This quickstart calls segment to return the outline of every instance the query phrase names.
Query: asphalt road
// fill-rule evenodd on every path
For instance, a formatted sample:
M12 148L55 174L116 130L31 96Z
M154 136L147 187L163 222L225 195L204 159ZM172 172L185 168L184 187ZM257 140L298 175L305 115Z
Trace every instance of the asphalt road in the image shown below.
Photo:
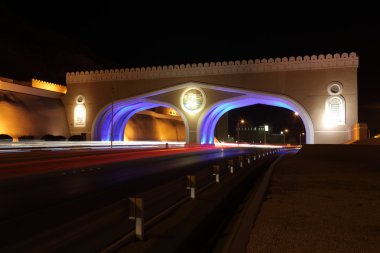
M0 245L0 250L9 248L34 236L50 230L61 225L122 200L130 196L137 195L162 185L170 186L169 181L183 182L186 174L193 173L213 164L218 160L243 154L254 151L250 149L232 149L224 149L194 150L190 152L155 153L149 157L149 151L134 154L136 159L122 159L124 155L128 157L128 153L109 154L101 153L97 155L86 154L86 164L82 169L79 165L74 169L57 170L47 173L34 173L16 177L9 177L0 181L0 226L1 230ZM46 162L39 159L22 159L9 162L19 164L31 162L32 166L42 161L46 166L60 164L69 159L71 163L82 160L81 156L74 152L72 157L66 153L61 157L57 157ZM96 165L99 159L103 159L102 165Z

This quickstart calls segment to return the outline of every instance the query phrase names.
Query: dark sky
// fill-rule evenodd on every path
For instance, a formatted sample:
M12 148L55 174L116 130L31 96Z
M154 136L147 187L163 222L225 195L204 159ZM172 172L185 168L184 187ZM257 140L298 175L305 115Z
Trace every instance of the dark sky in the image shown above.
M130 67L247 59L350 52L357 52L359 56L358 85L359 95L359 121L368 123L373 132L380 133L380 100L378 96L380 92L379 77L380 39L378 22L372 13L360 16L353 5L346 9L334 10L325 5L323 10L310 10L316 6L308 6L309 9L293 11L269 8L265 9L246 6L240 6L246 11L238 11L233 8L228 13L219 11L220 5L211 10L206 10L200 6L189 6L187 2L174 6L176 10L162 11L150 3L141 2L141 6L119 5L112 1L98 5L71 5L67 3L37 6L35 2L20 4L14 1L0 4L1 9L6 11L11 18L1 25L9 32L1 34L3 39L11 37L22 38L22 32L18 30L20 23L25 24L33 31L38 30L39 32L24 39L36 43L38 37L46 33L51 37L60 36L64 39L45 42L50 51L38 49L45 54L55 53L56 60L42 70L35 66L31 69L49 81L64 82L64 72L95 68ZM4 76L8 73L19 74L11 69L0 74ZM63 64L58 64L60 58ZM75 56L71 57L74 50Z

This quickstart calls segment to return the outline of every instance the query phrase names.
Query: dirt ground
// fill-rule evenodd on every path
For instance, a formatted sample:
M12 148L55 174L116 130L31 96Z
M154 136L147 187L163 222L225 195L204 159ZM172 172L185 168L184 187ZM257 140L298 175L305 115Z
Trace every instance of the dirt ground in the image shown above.
M355 252L380 252L380 146L356 145L308 145L295 155L284 157L275 168L268 194L251 234L250 241L247 247L247 253L272 252L291 253L336 252L348 253Z

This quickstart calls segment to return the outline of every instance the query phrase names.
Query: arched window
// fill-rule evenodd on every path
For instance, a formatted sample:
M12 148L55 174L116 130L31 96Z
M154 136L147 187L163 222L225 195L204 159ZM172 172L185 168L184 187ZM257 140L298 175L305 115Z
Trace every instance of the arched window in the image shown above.
M84 105L83 104L79 104L75 106L74 113L74 127L85 127L86 123L86 109Z
M331 96L327 98L326 103L325 114L326 112L326 120L329 125L345 125L345 102L343 97L341 96Z
M86 108L84 104L85 102L85 97L82 95L78 95L76 99L76 104L74 111L74 127L85 127L86 125Z

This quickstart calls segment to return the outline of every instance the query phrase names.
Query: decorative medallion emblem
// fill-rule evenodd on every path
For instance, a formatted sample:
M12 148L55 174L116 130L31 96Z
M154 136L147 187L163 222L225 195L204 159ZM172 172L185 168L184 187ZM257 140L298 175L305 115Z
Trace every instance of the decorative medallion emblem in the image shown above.
M340 95L342 92L343 91L342 84L341 84L337 82L332 82L334 83L329 84L327 88L327 90L330 95Z
M85 97L84 96L80 94L80 96L79 94L76 98L76 103L79 104L84 104L85 102Z
M206 99L206 97L204 91L199 88L197 88L191 87L193 88L189 88L184 91L181 97L181 105L184 110L189 113L197 113L202 110L205 105Z

